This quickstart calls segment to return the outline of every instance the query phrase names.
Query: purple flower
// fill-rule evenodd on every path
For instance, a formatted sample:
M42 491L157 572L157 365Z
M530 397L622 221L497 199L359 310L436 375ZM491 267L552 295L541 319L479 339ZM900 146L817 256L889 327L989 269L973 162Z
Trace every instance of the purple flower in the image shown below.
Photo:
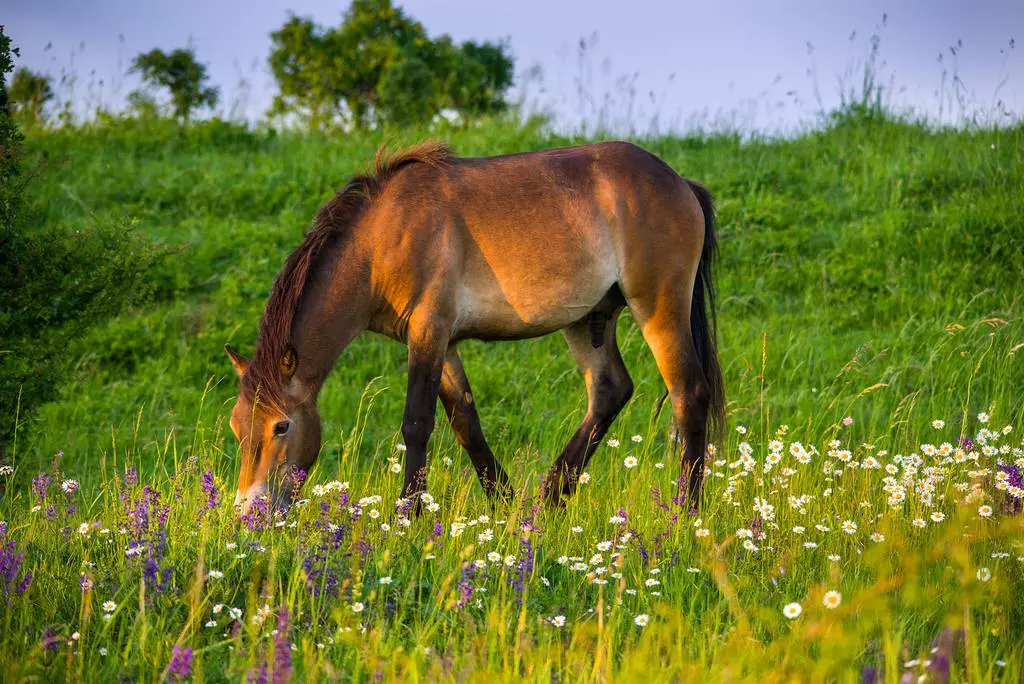
M267 671L266 663L261 663L256 670L250 670L246 678L247 684L268 684Z
M31 583L32 573L26 573L19 582L24 556L23 552L19 551L14 540L7 540L7 523L0 523L0 586L9 604L13 595L22 595Z
M126 514L129 533L129 547L132 558L138 559L143 569L143 578L147 584L158 592L162 592L169 586L172 573L171 569L161 567L166 551L168 505L161 505L160 493L147 485L137 500L128 502Z
M271 502L268 496L264 495L258 497L253 501L248 510L242 517L242 521L249 531L259 531L271 526L273 521Z
M48 493L51 482L49 474L43 472L33 478L32 483L32 491L40 503L45 500Z
M171 659L168 665L168 673L175 681L181 681L191 676L192 672L194 656L192 647L183 647L177 644L173 648Z
M472 563L468 563L463 566L460 579L457 585L457 589L459 597L455 605L456 609L461 610L465 608L468 604L473 592L472 581L476 573L476 566Z
M287 608L282 607L278 615L277 634L275 634L273 680L274 684L288 684L292 679L293 674L292 667L291 642L289 636L290 628L289 617Z
M51 627L46 627L43 634L42 641L42 646L45 651L57 651L62 640L56 633L56 631Z
M200 511L200 519L209 510L216 508L219 504L221 500L221 494L215 481L212 469L208 468L203 474L201 478L201 487L207 499L207 503Z

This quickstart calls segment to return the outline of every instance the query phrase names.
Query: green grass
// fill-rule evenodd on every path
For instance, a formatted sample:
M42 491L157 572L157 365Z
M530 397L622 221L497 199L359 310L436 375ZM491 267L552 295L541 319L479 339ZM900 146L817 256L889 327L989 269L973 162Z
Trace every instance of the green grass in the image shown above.
M29 154L48 160L31 207L40 221L74 229L130 216L141 234L170 248L151 276L156 297L148 306L100 325L69 347L71 377L53 401L22 427L0 513L33 583L0 608L3 678L160 679L175 643L195 649L197 677L236 680L265 660L275 637L249 619L259 606L289 607L296 677L462 679L491 673L507 680L630 679L656 672L682 680L797 676L856 680L865 666L896 682L908 660L928 658L932 640L944 626L965 630L951 667L955 680L1019 680L1024 673L1021 518L1002 511L1008 494L995 488L996 459L1021 460L1024 312L1024 127L939 131L895 120L850 117L789 140L765 140L720 136L637 140L685 175L704 182L717 197L720 225L720 344L729 402L729 438L709 479L701 522L676 514L670 499L679 465L652 410L663 388L652 359L630 317L619 322L621 346L638 391L609 434L622 444L599 449L589 469L592 478L563 513L540 511L528 536L519 525L537 499L538 481L585 411L582 382L560 338L461 346L488 440L517 483L518 502L491 510L443 419L432 441L429 489L441 506L403 528L393 512L401 477L391 472L404 398L404 349L369 335L348 348L320 396L326 447L304 493L315 503L291 512L284 527L250 533L228 511L237 472L237 448L224 422L237 388L223 342L250 353L269 283L320 204L373 154L379 136L272 134L207 124L187 130L129 124L46 132L29 139ZM125 556L132 534L125 510L153 485L169 508L164 566L173 571L164 592L142 582L139 561ZM464 155L495 154L578 142L529 126L496 123L442 134ZM347 532L330 556L338 591L310 593L302 559L329 534L313 524L329 499L331 520ZM850 467L828 450L835 438L859 461L922 453L922 465L894 476L909 487L902 505L888 505L884 471ZM464 566L490 552L525 556L524 537L536 557L522 594L501 561L465 581L475 592L461 610L457 605ZM60 505L50 521L29 485L60 451L60 474L83 484L72 497L50 491ZM928 456L924 448L1005 425L1014 431L988 440L998 455ZM313 498L311 486L348 480L352 498L381 495L380 518L354 517L335 498ZM619 542L595 566L623 574L601 586L556 560L563 554L589 561L600 541ZM776 507L754 552L734 534L752 525L755 496ZM198 523L200 472L214 472L224 501ZM762 470L782 424L785 457L769 474ZM241 629L233 634L224 611L212 614L216 603L245 609ZM820 451L804 466L787 451L795 440ZM744 477L739 441L752 444L753 471ZM804 614L790 622L781 612L791 600L802 603ZM63 638L54 652L41 647L47 627ZM825 590L841 591L840 608L822 607ZM490 516L453 539L451 525ZM123 485L125 466L139 469L139 485ZM622 507L629 518L624 528L607 522ZM911 485L936 488L930 506ZM109 599L119 604L108 622L99 606ZM839 530L846 519L858 523L854 535ZM476 534L489 526L495 537L480 543ZM977 514L986 503L996 508L992 519ZM638 468L623 467L628 454L639 456ZM792 509L789 496L814 497ZM95 586L80 591L82 571ZM224 578L202 579L211 567Z

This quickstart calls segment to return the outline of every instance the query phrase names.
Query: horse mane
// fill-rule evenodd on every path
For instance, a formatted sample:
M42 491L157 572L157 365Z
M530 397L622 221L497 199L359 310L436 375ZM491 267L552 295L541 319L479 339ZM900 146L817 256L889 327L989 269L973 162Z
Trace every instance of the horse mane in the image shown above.
M453 152L444 142L427 141L392 154L382 144L376 152L373 171L356 175L320 209L303 241L289 256L273 284L260 325L256 349L249 365L241 380L241 391L251 399L259 391L259 399L279 409L283 408L284 379L279 366L281 360L291 346L292 328L300 309L307 284L316 270L318 258L330 240L351 228L367 209L386 183L405 167L415 164L424 164L437 168L446 165L453 157Z

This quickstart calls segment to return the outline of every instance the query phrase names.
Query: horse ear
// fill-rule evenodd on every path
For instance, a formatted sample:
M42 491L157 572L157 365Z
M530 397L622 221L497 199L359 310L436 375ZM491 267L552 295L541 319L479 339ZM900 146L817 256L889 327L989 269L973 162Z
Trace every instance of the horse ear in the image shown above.
M243 375L247 369L249 364L249 361L243 357L229 344L225 344L225 350L239 376Z
M294 374L297 367L298 360L297 355L293 347L289 346L284 353L279 361L279 370L282 376L286 379L290 379Z

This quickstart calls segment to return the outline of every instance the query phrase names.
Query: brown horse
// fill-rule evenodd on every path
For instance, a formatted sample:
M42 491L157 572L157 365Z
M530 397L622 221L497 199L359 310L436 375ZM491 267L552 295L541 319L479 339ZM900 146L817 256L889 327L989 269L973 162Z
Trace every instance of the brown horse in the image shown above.
M724 405L722 378L715 345L712 266L715 250L714 214L708 190L679 176L665 162L631 143L606 142L577 147L486 158L457 158L441 143L425 143L388 158L378 151L375 173L356 177L321 209L303 243L290 255L272 288L251 362L226 347L240 378L240 392L229 422L240 442L242 458L236 504L244 512L264 493L278 505L288 506L293 489L285 479L291 469L309 471L322 446L317 394L340 354L359 332L370 329L408 346L408 384L402 431L407 447L403 496L415 497L426 488L426 452L439 396L457 438L467 452L488 495L509 493L509 479L484 439L471 389L456 348L460 339L515 340L562 331L584 376L589 402L585 418L552 467L544 485L546 500L556 504L575 490L577 478L634 389L616 343L616 318L628 305L654 355L671 400L674 434L683 441L682 469L688 480L689 505L698 505L708 433L721 425Z

